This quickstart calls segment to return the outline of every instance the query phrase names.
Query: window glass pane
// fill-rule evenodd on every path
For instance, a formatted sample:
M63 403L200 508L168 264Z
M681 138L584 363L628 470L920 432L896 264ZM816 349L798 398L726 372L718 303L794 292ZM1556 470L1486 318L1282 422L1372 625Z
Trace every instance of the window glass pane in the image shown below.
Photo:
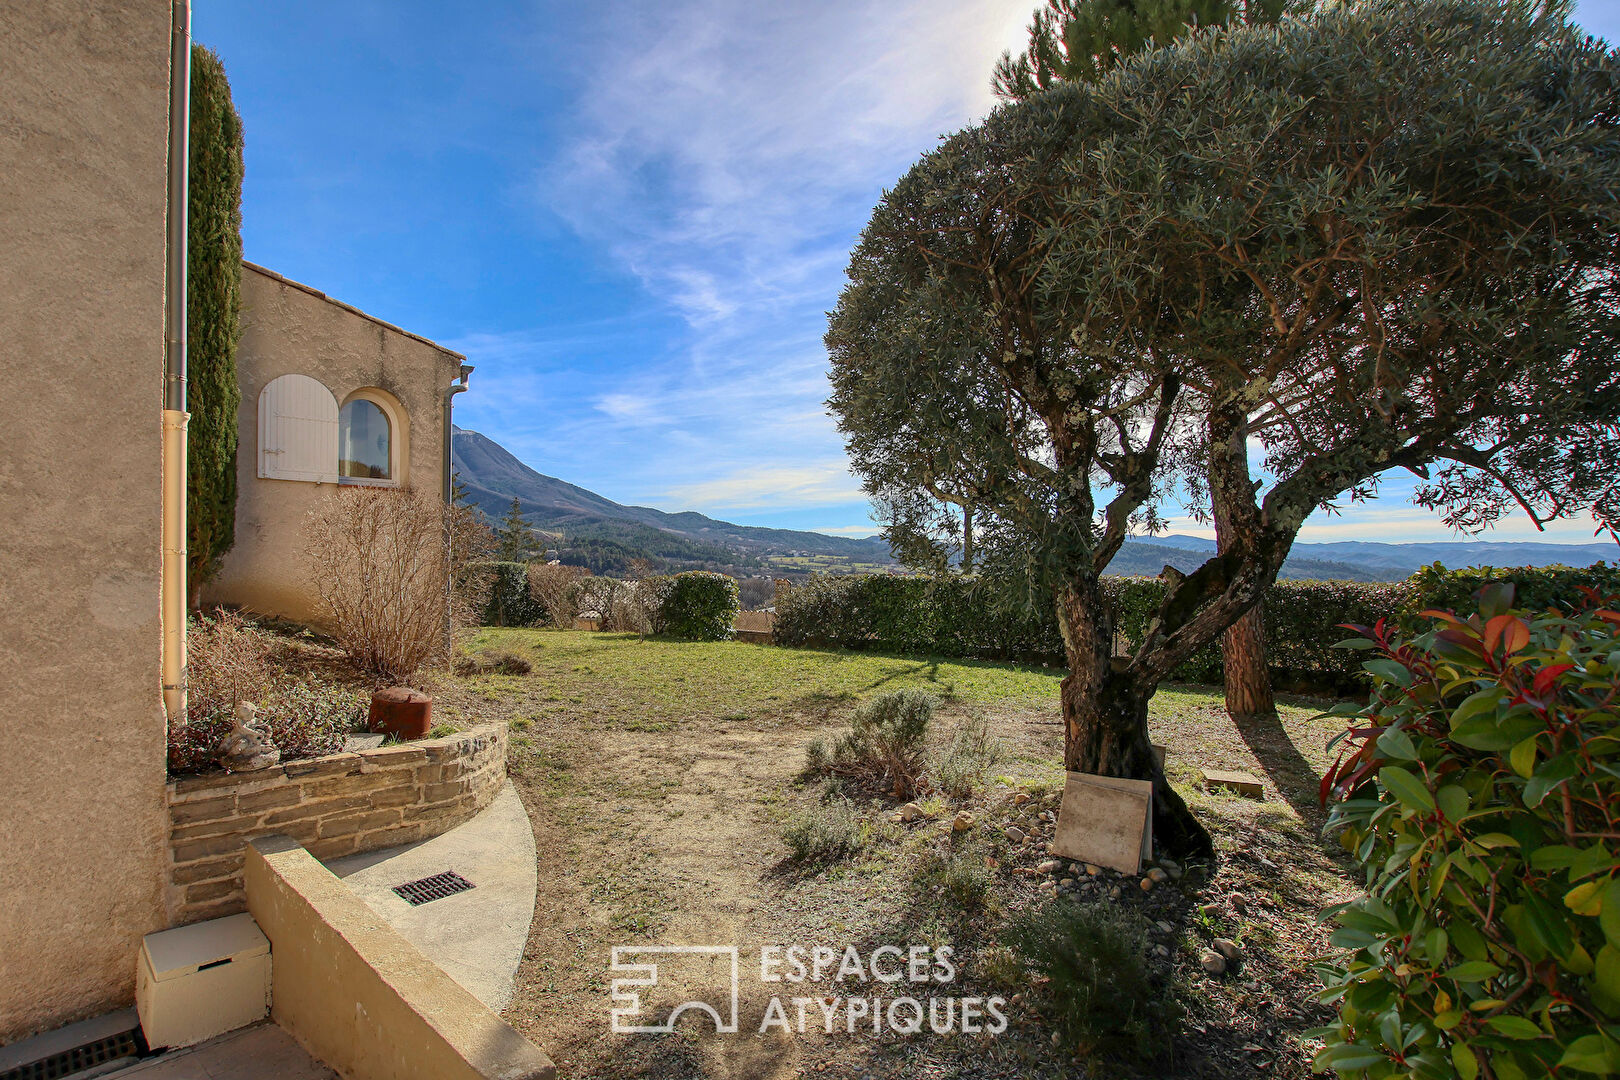
M387 416L376 403L364 399L355 399L341 408L339 470L341 477L353 478L390 479L390 431Z

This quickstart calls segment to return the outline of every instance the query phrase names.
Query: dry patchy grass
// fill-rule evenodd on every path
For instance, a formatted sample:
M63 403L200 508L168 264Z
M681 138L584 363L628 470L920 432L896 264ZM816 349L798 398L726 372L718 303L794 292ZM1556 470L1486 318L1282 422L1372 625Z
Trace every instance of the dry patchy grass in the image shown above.
M549 1050L569 1077L1003 1077L1131 1075L1121 1063L1086 1063L1052 1046L1050 1025L1023 999L1008 1010L1014 1025L1001 1039L829 1035L755 1036L767 994L746 970L762 944L952 944L965 962L956 993L1019 992L999 933L1012 917L1049 900L1032 868L1045 854L1007 844L1000 830L1017 815L1014 792L1055 795L1062 781L1057 669L725 643L693 644L584 632L486 629L470 640L471 652L510 650L531 662L530 675L480 674L436 686L438 718L505 719L513 726L511 771L533 819L541 864L539 903L509 1019ZM1133 907L1148 919L1168 956L1159 962L1186 1015L1155 1075L1205 1078L1238 1074L1305 1077L1309 1055L1299 1033L1321 1021L1306 966L1326 945L1314 914L1353 886L1321 840L1314 792L1333 722L1312 720L1324 702L1287 698L1277 723L1237 730L1211 687L1170 686L1152 702L1152 734L1170 747L1168 774L1213 832L1221 858L1213 878L1143 893L1132 879L1108 880L1090 895ZM809 740L838 733L856 702L884 689L925 688L944 699L934 737L941 740L968 714L984 714L1006 750L996 783L965 803L980 820L971 836L952 843L946 823L958 805L937 797L924 803L930 819L904 827L891 821L892 803L856 800L853 807L871 840L848 857L803 866L789 858L781 827L816 804L822 792L797 778ZM613 1036L608 1030L608 948L638 942L739 944L745 959L742 1035L720 1037L685 1025L669 1036ZM1196 784L1200 766L1250 770L1266 782L1264 803L1203 791ZM1242 942L1246 960L1234 974L1210 979L1198 966L1198 952L1218 935Z

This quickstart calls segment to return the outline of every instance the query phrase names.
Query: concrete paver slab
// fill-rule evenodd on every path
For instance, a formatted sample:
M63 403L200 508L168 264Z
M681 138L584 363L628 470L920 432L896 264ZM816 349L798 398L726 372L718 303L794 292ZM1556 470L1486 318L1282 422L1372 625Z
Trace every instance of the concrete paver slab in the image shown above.
M232 1031L192 1047L147 1059L112 1075L108 1080L336 1080L337 1074L308 1055L287 1032L270 1021Z
M324 864L433 962L497 1014L511 999L515 974L523 955L533 914L536 894L537 864L531 824L515 790L509 781L489 806L473 820L439 836L415 844L333 860ZM413 907L391 890L393 886L453 870L473 884L475 888Z

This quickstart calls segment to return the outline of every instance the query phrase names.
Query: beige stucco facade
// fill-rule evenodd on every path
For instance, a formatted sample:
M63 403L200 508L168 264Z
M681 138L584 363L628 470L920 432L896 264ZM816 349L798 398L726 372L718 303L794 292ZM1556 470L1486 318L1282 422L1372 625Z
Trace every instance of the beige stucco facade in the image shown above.
M165 806L165 728L160 689L160 457L170 5L162 0L34 0L0 6L0 334L8 355L6 395L13 414L0 429L0 686L0 1043L132 1002L139 939L163 926L168 821Z
M442 455L445 392L458 376L465 357L258 266L245 263L242 281L242 333L237 359L241 396L235 545L201 595L203 604L233 604L260 613L320 624L308 579L301 538L304 519L317 502L335 492L337 484L261 477L260 396L272 380L284 375L306 375L325 385L340 406L359 394L385 403L392 413L397 464L392 482L443 494Z

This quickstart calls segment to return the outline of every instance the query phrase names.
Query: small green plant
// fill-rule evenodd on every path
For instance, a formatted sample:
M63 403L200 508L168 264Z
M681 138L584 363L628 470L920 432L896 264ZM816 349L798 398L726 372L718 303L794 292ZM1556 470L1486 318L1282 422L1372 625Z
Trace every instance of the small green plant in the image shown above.
M1104 1054L1145 1061L1160 1056L1180 1015L1173 998L1149 971L1146 957L1150 944L1143 920L1128 911L1105 905L1087 905L1063 899L1017 918L1003 937L1031 971L1046 978L1044 1003L1066 1038L1084 1055Z
M935 790L950 798L961 800L967 799L984 786L985 780L1002 761L1005 752L999 740L990 732L988 719L981 713L973 713L961 721L944 747L934 755L929 771Z
M982 949L975 958L974 968L978 976L990 985L1009 991L1023 991L1028 985L1028 971L1023 961L1012 948L1004 944L993 944Z
M959 850L929 850L918 862L913 872L913 887L925 901L933 897L955 911L965 913L985 912L993 908L993 877L985 862L985 851L976 845Z
M904 800L916 794L925 771L926 743L930 722L939 702L936 696L916 689L882 692L861 705L852 713L850 729L827 750L824 742L815 739L807 750L807 772L815 775L830 772Z
M811 739L805 749L805 763L800 775L808 780L827 774L831 770L832 759L828 741L823 737L818 736Z
M1325 1042L1315 1067L1354 1077L1428 1076L1508 1079L1620 1072L1620 737L1620 597L1589 590L1562 598L1571 615L1514 609L1514 586L1495 582L1480 590L1476 611L1465 620L1441 611L1425 612L1432 628L1406 641L1382 622L1343 645L1375 654L1363 664L1375 682L1370 702L1353 713L1346 752L1322 780L1323 798L1334 800L1328 826L1365 869L1367 895L1332 911L1340 957L1318 968L1326 987L1320 999L1339 1008L1338 1023L1317 1033Z
M433 725L428 732L426 737L433 738L440 738L449 736L455 734L459 729L453 725L441 722Z
M788 846L791 858L799 863L829 862L852 856L865 846L866 837L848 800L839 798L796 813L782 828L782 837Z

